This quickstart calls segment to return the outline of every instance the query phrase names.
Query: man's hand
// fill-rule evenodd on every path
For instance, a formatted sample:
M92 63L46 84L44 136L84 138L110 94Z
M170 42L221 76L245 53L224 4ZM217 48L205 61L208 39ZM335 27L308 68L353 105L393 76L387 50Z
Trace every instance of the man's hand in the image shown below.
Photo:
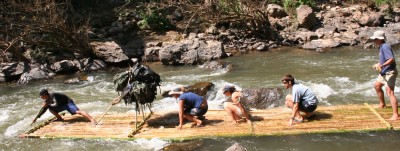
M289 122L289 126L290 126L294 125L293 118L290 118Z

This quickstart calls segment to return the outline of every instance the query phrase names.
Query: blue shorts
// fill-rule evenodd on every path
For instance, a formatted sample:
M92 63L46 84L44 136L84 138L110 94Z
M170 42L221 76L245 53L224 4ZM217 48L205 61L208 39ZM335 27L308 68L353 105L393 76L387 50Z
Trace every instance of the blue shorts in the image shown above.
M79 109L74 103L73 100L70 100L68 104L60 106L52 107L49 108L50 110L58 113L63 111L66 110L72 115L76 114L76 112L80 110Z
M195 116L201 116L205 114L208 110L208 106L202 109L198 108L185 108L184 111L185 114L189 114Z

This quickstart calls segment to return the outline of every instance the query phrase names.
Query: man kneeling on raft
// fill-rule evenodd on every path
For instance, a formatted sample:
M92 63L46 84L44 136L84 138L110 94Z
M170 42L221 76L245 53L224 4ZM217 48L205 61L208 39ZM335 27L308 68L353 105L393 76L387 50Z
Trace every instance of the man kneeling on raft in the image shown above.
M169 92L169 95L171 95L175 98L179 100L179 126L177 127L180 131L181 130L183 125L183 118L185 118L196 123L195 127L199 127L203 126L202 120L201 120L203 116L208 110L208 106L207 101L203 97L191 92L186 92L185 88L181 87L182 88L177 88Z
M79 114L90 120L92 124L96 124L97 123L95 119L90 116L89 114L84 111L80 110L79 109L71 98L64 94L60 93L49 93L47 89L43 89L39 92L40 98L44 100L43 104L43 108L37 116L31 123L35 123L37 119L47 111L47 108L57 119L54 121L63 121L63 119L58 113L63 111L66 110L72 115L77 114Z
M295 83L294 78L292 75L286 75L282 78L282 82L286 89L292 89L292 93L290 96L290 94L286 96L286 105L287 107L292 109L292 112L291 117L289 121L289 125L293 125L294 123L298 123L303 122L304 118L301 116L299 111L301 111L305 113L305 118L309 119L315 117L315 113L314 112L317 107L318 103L318 99L317 98L312 91L312 90L305 86L301 84L297 83Z

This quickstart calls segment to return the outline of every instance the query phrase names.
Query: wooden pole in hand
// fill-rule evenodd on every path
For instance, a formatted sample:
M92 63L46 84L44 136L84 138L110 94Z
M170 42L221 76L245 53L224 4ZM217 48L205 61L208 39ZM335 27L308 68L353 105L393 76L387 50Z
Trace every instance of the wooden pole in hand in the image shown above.
M98 124L106 114L111 108L113 105L111 105L111 107L110 105L106 111L102 116L97 122L95 125L95 126L98 125Z

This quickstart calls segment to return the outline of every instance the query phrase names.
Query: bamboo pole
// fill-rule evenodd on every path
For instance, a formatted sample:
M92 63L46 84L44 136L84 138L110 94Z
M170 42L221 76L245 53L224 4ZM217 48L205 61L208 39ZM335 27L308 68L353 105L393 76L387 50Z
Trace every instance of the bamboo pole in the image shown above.
M102 116L97 122L95 125L96 126L97 126L99 122L103 119L106 114L111 108L113 105L110 105L106 111Z

